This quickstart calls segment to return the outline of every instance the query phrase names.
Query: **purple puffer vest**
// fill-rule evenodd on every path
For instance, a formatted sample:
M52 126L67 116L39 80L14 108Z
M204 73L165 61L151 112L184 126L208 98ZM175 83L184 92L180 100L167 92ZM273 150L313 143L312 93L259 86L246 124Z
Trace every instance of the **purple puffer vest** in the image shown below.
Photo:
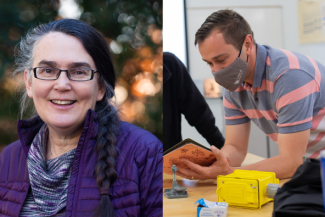
M119 132L117 140L117 155L116 162L117 178L110 190L111 194L110 198L115 210L116 217L137 216L144 216L157 217L162 216L162 144L157 138L147 131L125 122L121 122L121 129ZM20 140L17 141L4 148L0 155L0 216L18 216L27 194L30 186L26 160L30 145L43 123L39 117L35 117L29 120L18 122L18 132ZM98 156L94 148L96 141L96 136L98 128L98 124L96 120L96 113L89 109L84 126L76 151L72 168L71 176L69 182L66 210L66 216L92 216L100 200L100 194L96 182L96 177L94 171Z

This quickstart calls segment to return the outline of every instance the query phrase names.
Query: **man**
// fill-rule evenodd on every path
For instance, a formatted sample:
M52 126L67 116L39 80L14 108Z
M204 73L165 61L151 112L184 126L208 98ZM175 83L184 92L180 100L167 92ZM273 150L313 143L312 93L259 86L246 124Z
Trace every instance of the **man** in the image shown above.
M164 91L163 98L163 110L164 114L163 121L163 128L164 132L163 139L163 150L165 151L182 141L181 128L181 114L183 114L191 126L195 126L197 130L207 141L211 145L213 145L218 148L222 147L225 141L223 136L219 130L215 125L215 118L203 96L197 88L183 63L172 53L164 52L163 55L163 87Z
M244 18L233 10L220 10L209 16L196 33L195 43L198 47L203 60L210 66L216 81L225 88L224 95L224 104L226 123L225 145L221 150L211 147L212 152L216 155L217 161L209 167L202 167L184 159L183 160L191 169L178 168L178 174L188 179L200 179L215 178L219 175L223 175L231 173L236 169L271 171L276 173L277 178L287 178L292 176L297 168L302 163L303 155L310 158L317 158L325 146L325 121L322 120L325 115L325 67L309 57L285 50L281 50L255 43L252 30ZM250 128L250 119L273 140L277 142L279 147L279 155L261 161L247 166L240 167L247 153ZM226 162L229 157L230 163Z

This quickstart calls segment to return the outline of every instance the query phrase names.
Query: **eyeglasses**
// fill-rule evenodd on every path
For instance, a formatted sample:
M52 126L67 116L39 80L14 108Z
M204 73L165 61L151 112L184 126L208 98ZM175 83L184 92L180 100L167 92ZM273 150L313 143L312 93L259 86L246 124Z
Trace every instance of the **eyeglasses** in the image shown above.
M63 70L52 67L36 67L34 68L33 69L35 78L43 80L56 80L59 78L60 74L62 71L66 72L69 79L73 81L88 81L93 79L94 75L94 73L99 72L88 68L72 68L67 70Z

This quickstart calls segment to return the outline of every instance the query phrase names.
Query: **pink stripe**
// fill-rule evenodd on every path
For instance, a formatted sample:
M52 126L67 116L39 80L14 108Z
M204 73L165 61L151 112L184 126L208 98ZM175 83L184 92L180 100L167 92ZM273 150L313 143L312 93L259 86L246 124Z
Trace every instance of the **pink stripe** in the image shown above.
M319 92L319 87L316 82L317 81L313 80L303 86L296 89L286 94L277 100L276 104L276 108L279 112L279 109L289 104L293 103L302 99L315 92Z
M274 82L272 82L266 79L263 79L261 86L261 88L260 86L257 90L258 92L266 90L270 92L271 93L275 92L274 91Z
M269 67L271 64L271 62L269 56L268 55L266 59L266 63Z
M312 127L311 130L313 130L317 129L322 119L324 118L325 114L325 108L324 108L320 110L317 115L313 117L312 123Z
M316 158L321 154L319 153L323 150L325 150L325 147L313 153L309 158Z
M290 69L300 69L298 58L294 55L291 51L285 50L280 49L281 51L285 53L288 59L289 63Z
M315 60L307 56L310 61L311 62L315 69L315 79L317 82L319 86L321 81L321 76L320 71L317 64Z
M256 109L249 109L247 110L242 110L250 119L254 118L259 119L263 117L264 117L268 120L275 120L276 118L274 111L272 109L270 110L264 111Z
M266 135L274 141L277 142L278 136L278 134L277 133L273 133L272 134L268 134Z
M307 146L307 148L309 148L315 145L320 141L322 140L325 135L325 132L322 132L318 134L314 141L310 142Z
M226 120L231 120L238 119L246 117L246 115L240 115L238 116L234 116L228 117L224 116Z
M312 120L313 117L309 117L309 118L299 121L291 123L279 124L276 125L279 127L283 127L292 126L300 124L305 123Z
M237 109L237 107L231 103L224 97L223 99L223 103L226 108L233 109Z

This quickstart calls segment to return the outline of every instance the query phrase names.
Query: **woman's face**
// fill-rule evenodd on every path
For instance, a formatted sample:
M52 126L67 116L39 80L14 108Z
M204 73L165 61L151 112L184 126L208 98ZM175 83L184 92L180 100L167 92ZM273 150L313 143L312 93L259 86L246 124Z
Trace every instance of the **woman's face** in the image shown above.
M28 96L33 99L37 111L42 120L51 128L58 132L68 135L78 132L82 129L83 125L88 109L94 109L96 102L102 99L106 90L99 87L98 76L96 72L92 80L82 82L69 80L66 72L62 72L57 80L42 80L35 78L32 73L29 77L27 71L25 71L25 80ZM58 32L53 32L45 35L36 44L33 62L33 67L40 67L49 66L64 70L77 67L82 68L90 68L96 71L95 63L92 58L87 52L78 38Z

